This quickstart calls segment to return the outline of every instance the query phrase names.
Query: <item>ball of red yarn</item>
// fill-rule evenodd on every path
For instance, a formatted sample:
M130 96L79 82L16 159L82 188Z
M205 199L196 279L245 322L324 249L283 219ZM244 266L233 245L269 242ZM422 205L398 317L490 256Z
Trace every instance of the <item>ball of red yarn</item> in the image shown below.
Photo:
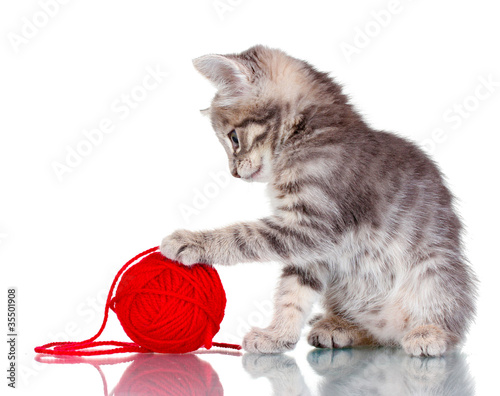
M124 272L116 289L115 295L111 302L111 308L116 314L125 332L135 343L154 352L169 353L184 353L193 351L203 346L208 349L212 346L212 339L219 330L226 304L226 296L217 271L210 266L202 264L186 266L168 259L159 252L155 252L146 256Z

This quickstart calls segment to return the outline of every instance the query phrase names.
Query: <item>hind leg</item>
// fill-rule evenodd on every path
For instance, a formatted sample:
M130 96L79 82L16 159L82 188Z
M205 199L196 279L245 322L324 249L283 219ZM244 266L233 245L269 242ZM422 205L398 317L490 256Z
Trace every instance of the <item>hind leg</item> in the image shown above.
M415 264L398 293L398 299L401 309L409 314L409 325L400 338L400 343L406 352L415 356L439 356L462 341L475 311L474 305L475 291L475 278L469 271L466 262L459 256L447 255L434 252L432 256Z
M328 314L314 322L313 326L308 336L308 343L313 346L319 348L342 348L346 347L368 345L373 346L377 345L376 341L370 336L366 330L362 329L354 324L339 316L332 314Z
M424 325L415 328L405 335L401 342L403 349L409 354L416 356L439 356L443 355L447 348L449 343L449 338L446 332L441 327L434 325Z

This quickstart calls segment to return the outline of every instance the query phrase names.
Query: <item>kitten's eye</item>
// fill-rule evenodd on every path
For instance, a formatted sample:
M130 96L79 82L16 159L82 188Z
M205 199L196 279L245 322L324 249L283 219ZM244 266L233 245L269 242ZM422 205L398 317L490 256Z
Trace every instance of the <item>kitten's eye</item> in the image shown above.
M228 135L229 139L230 139L234 149L237 149L239 146L239 142L237 134L235 130L232 130Z

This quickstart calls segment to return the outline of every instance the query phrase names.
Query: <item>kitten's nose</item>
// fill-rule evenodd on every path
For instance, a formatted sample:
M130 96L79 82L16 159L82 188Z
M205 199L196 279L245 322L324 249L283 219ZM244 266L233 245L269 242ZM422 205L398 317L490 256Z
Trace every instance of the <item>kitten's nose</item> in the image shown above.
M238 173L236 168L232 169L231 172L232 176L234 176L236 178L241 178L241 177Z

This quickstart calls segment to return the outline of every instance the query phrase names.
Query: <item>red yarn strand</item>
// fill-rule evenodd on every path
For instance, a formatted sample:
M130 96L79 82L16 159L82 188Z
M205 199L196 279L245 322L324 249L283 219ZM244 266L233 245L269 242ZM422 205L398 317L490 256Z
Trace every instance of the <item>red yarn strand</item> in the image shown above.
M110 307L114 312L118 301L116 294L116 288L123 275L131 266L147 256L158 251L160 247L154 247L143 252L137 255L130 260L119 270L114 279L109 291L105 307L103 321L99 330L94 336L86 340L78 342L52 342L35 348L35 352L52 355L63 356L93 356L114 354L121 353L151 353L153 350L140 345L134 342L102 341L94 341L101 335L105 328L108 320ZM138 293L148 293L153 296L164 296L173 297L179 300L179 302L187 302L197 307L202 311L206 313L210 319L210 325L216 330L213 334L218 331L222 317L218 318L212 316L211 312L206 305L195 299L178 293L154 289L141 289L141 284L120 294L120 299L124 299L129 295L135 295ZM208 349L212 346L240 350L241 346L236 344L216 343L208 335L204 345ZM190 287L196 287L198 283L191 274L182 273L183 279L192 285ZM183 341L185 342L196 339L197 334L194 334ZM142 339L146 338L154 344L155 339L141 334ZM172 271L181 273L181 269L175 267L168 267ZM115 348L88 350L94 348L99 348L101 347L117 347ZM212 296L207 296L207 300L213 300ZM163 340L163 344L168 344L168 341ZM195 311L195 316L199 313ZM178 322L182 322L179 317ZM130 311L126 314L131 315Z

